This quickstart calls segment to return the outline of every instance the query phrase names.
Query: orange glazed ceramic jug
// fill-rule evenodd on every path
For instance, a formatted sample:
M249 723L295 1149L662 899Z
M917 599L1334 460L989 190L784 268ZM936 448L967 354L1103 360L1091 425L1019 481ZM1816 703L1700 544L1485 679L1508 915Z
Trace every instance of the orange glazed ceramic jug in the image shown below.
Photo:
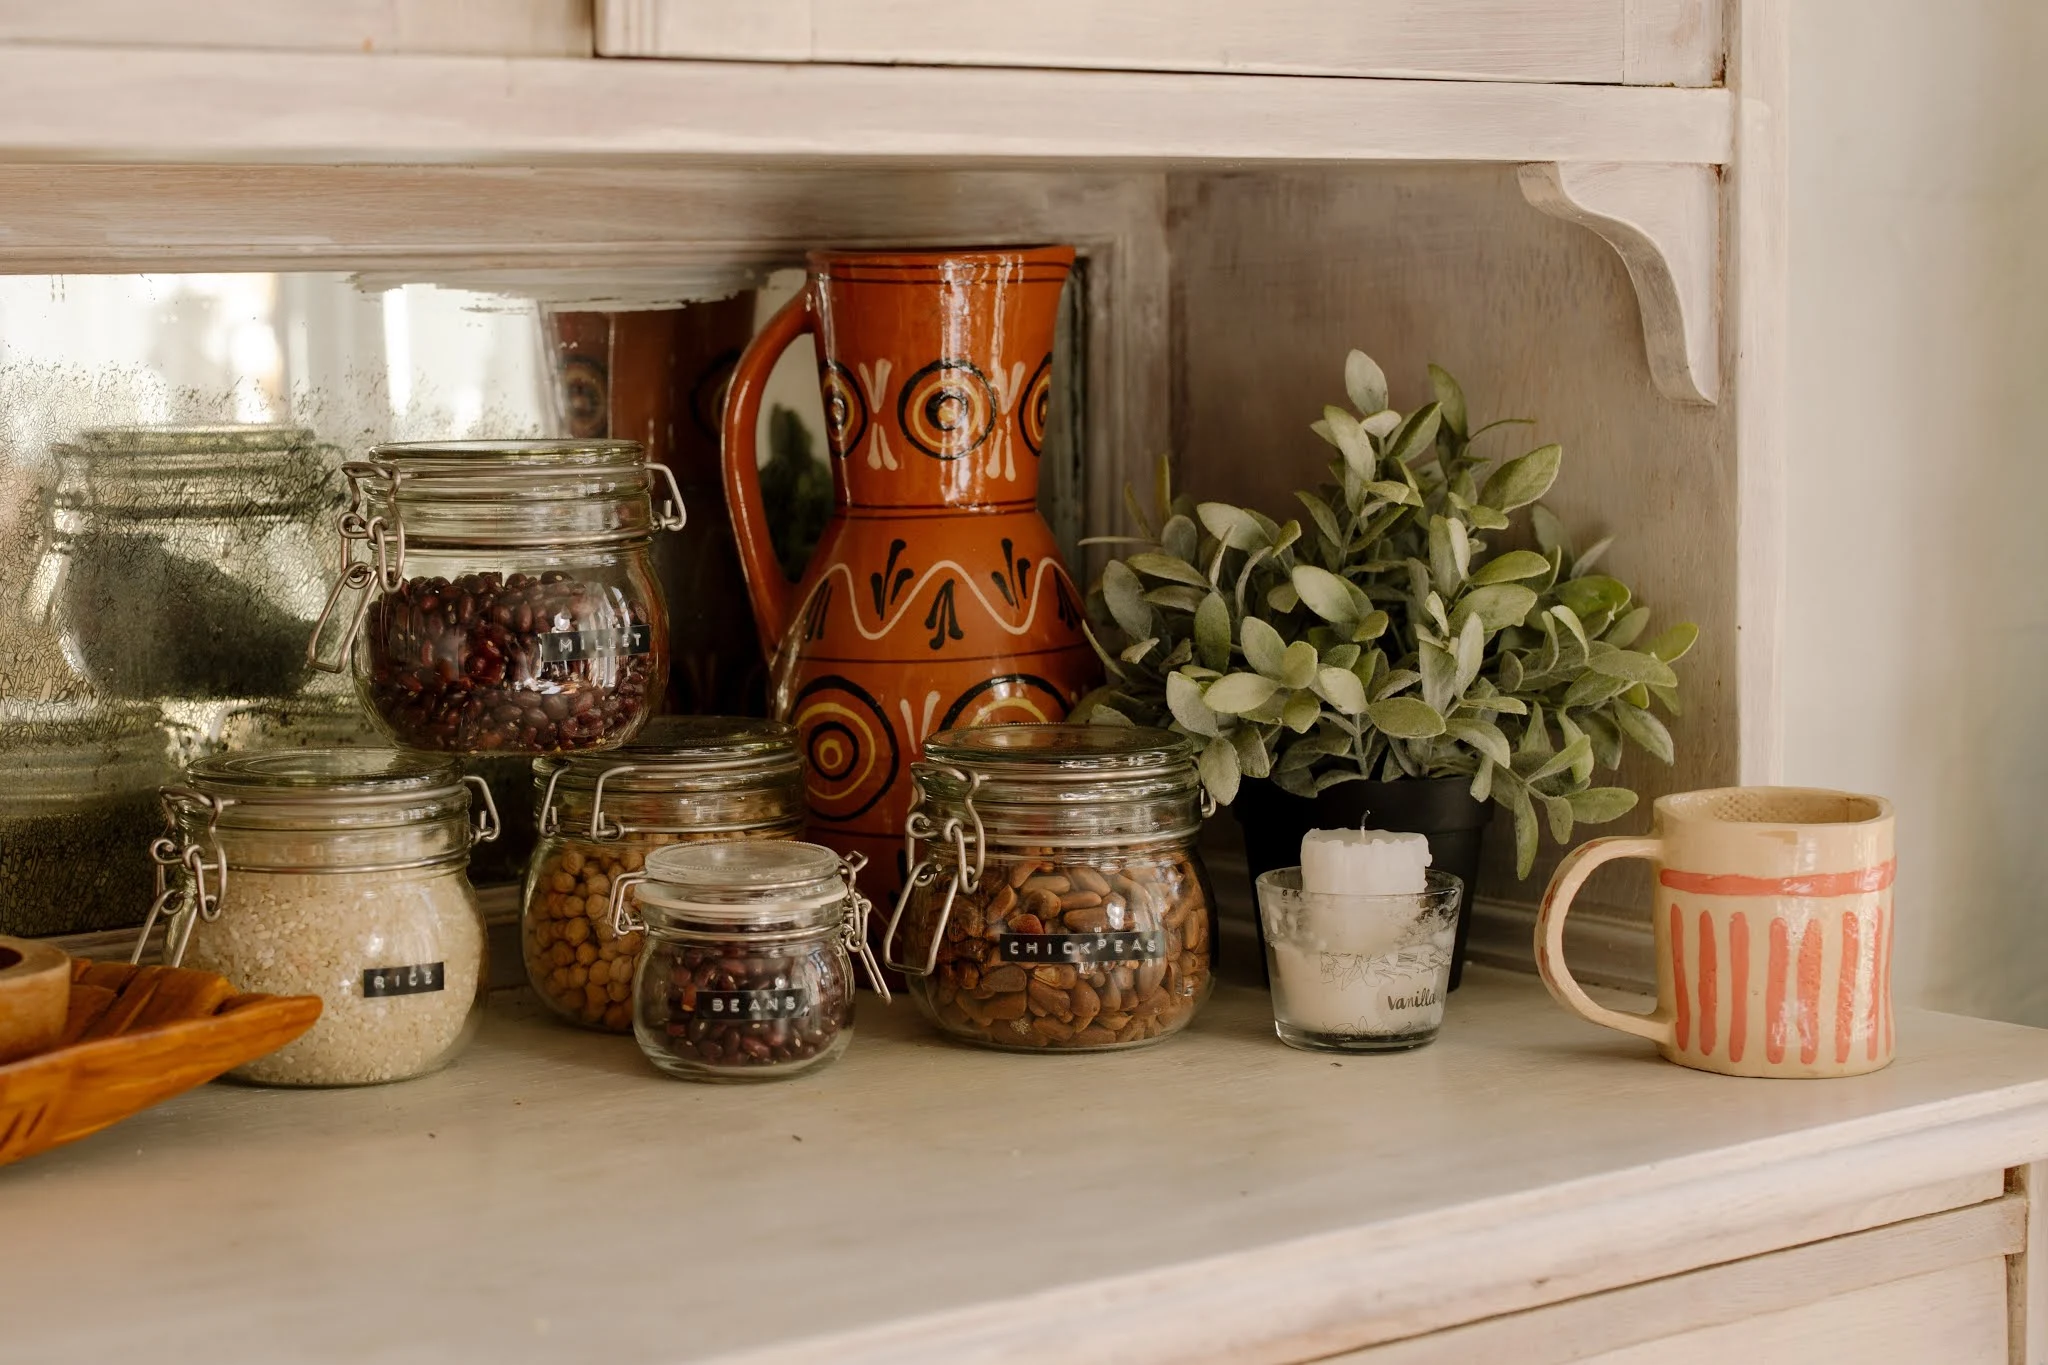
M734 374L724 421L723 460L727 495L760 637L772 655L772 707L796 725L805 759L813 838L844 852L865 853L877 879L869 894L892 893L898 883L911 763L934 731L994 721L1057 721L1100 674L1081 627L1081 601L1035 502L1051 391L1051 354L1060 294L1075 257L1068 246L921 253L819 252L810 254L808 284L750 343ZM758 487L756 433L764 383L781 351L807 330L816 336L837 508L794 592L776 564Z

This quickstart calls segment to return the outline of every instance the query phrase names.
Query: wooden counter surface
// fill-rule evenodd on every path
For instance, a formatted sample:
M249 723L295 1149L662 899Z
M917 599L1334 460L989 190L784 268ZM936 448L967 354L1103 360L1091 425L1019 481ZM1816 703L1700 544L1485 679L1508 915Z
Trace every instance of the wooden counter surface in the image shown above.
M1150 1050L1098 1056L997 1056L936 1041L908 1005L865 1001L853 1047L827 1071L785 1084L702 1087L656 1075L629 1041L565 1030L514 998L495 1005L475 1046L443 1074L386 1087L322 1092L207 1086L73 1147L0 1171L0 1360L303 1361L1089 1360L1300 1360L1874 1225L1990 1194L1966 1183L2048 1154L2048 1031L1905 1011L1896 1065L1868 1078L1819 1082L1736 1081L1659 1063L1646 1045L1584 1024L1551 1004L1533 978L1474 970L1436 1045L1402 1056L1341 1058L1286 1050L1272 1036L1263 993L1225 987L1187 1035Z

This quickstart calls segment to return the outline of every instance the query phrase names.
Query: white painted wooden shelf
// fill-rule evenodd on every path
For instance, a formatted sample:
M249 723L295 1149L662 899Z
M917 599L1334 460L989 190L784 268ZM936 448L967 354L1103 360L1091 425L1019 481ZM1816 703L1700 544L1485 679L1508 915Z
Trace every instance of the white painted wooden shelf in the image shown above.
M1359 1360L1569 1360L1790 1313L1832 1313L1855 1296L1946 1294L1935 1316L1954 1343L2005 1339L2004 1256L2022 1251L2028 1209L2002 1172L2048 1153L2048 1032L1907 1012L1896 1066L1866 1079L1814 1083L1744 1082L1685 1071L1555 1008L1532 980L1480 969L1454 998L1442 1040L1406 1056L1340 1059L1285 1050L1273 1039L1262 993L1227 987L1186 1036L1153 1050L1091 1057L1002 1056L936 1042L906 1008L867 1001L848 1056L817 1077L762 1087L692 1087L653 1074L629 1041L573 1032L501 1003L470 1053L441 1075L378 1089L290 1092L211 1085L68 1149L0 1171L8 1359L659 1361L1301 1360L1388 1343ZM1759 1353L1749 1361L1848 1359Z

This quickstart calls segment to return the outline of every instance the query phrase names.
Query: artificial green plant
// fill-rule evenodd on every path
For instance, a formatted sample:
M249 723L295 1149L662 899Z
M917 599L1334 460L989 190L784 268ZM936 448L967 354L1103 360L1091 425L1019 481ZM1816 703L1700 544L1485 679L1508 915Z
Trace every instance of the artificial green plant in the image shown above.
M1349 780L1468 776L1474 799L1499 803L1512 814L1519 876L1533 868L1541 814L1560 843L1580 824L1610 822L1637 804L1632 790L1593 782L1598 769L1615 769L1629 744L1670 763L1673 740L1654 708L1679 714L1674 665L1698 637L1694 625L1675 625L1646 640L1651 613L1619 579L1596 571L1608 539L1577 552L1558 519L1539 503L1556 479L1563 450L1550 443L1498 464L1477 449L1480 438L1528 422L1514 418L1469 428L1465 395L1448 372L1428 367L1435 400L1405 415L1389 407L1385 374L1369 356L1353 350L1344 369L1350 408L1330 406L1312 428L1337 451L1325 484L1295 493L1308 519L1278 522L1252 509L1176 495L1163 460L1151 516L1126 489L1127 508L1141 535L1116 541L1138 548L1109 563L1089 594L1090 634L1110 676L1076 711L1096 723L1164 724L1200 740L1200 777L1219 804L1234 800L1244 777L1263 778L1302 798ZM1497 549L1487 538L1515 534L1532 548Z

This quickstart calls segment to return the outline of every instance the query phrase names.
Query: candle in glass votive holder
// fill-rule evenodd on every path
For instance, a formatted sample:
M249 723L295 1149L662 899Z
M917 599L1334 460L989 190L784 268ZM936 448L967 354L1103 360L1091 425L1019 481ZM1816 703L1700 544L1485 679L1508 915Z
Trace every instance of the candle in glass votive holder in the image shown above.
M1431 1041L1440 1027L1454 949L1461 882L1456 876L1428 870L1429 852L1423 836L1377 831L1312 831L1303 841L1301 867L1271 870L1258 879L1277 1034L1288 1045L1315 1050L1402 1051Z

